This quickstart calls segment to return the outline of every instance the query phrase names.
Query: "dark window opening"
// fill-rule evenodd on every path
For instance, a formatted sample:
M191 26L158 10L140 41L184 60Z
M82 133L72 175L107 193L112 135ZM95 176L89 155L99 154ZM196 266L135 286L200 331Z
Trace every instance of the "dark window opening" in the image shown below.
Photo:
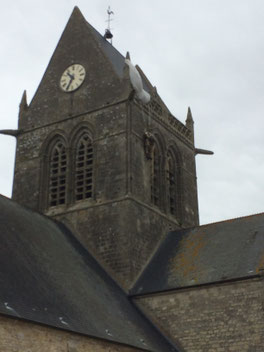
M75 187L75 200L83 200L92 197L93 181L93 149L91 141L87 133L85 133L80 139L77 145L76 154Z
M167 156L166 171L167 190L168 196L168 202L169 212L173 215L177 214L176 213L176 205L175 207L176 201L176 192L175 173L176 171L175 164L174 160L170 152L169 152Z
M54 146L52 150L51 150L49 162L50 167L49 172L49 206L56 206L61 204L65 204L66 200L66 182L67 164L67 160L66 149L64 145L60 140Z

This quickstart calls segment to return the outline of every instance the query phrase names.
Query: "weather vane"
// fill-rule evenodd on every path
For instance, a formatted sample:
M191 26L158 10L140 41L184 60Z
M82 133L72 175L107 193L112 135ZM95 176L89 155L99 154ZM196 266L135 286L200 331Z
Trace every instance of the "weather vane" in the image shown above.
M113 34L111 33L110 22L114 20L111 17L111 15L114 15L114 13L111 9L109 5L107 11L108 17L108 18L106 22L108 23L107 29L105 29L105 31L104 38L106 39L110 39L111 45L112 43Z

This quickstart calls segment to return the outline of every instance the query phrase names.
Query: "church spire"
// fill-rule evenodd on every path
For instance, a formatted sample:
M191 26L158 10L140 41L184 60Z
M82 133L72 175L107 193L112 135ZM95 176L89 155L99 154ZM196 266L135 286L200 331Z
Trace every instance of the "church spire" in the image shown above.
M128 65L125 64L123 68L123 79L126 79L128 82L130 82L129 71L129 69ZM127 51L125 59L131 60L130 59L130 53ZM129 83L129 87L130 87L130 83Z
M24 90L21 101L19 105L19 119L23 116L24 112L28 109L27 99L27 95L26 90Z
M21 101L19 107L20 111L23 110L27 109L28 108L27 99L27 95L26 90L24 90Z
M191 110L190 107L188 107L187 116L185 123L186 127L191 131L192 135L192 138L194 142L194 123Z
M194 123L191 110L189 106L188 108L186 122L186 127L191 128L189 127L193 126Z

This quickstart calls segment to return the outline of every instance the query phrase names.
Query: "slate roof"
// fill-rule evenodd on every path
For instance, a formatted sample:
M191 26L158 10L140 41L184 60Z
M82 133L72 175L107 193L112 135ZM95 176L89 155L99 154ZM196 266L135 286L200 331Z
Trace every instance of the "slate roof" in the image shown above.
M0 313L7 315L32 321L67 330L132 346L150 351L177 351L140 312L127 297L121 289L107 274L80 244L69 230L62 225L53 221L46 217L20 206L16 203L0 195Z
M197 285L213 283L225 280L241 279L258 275L264 270L264 213L250 216L173 232L169 233L155 254L147 267L133 288L130 294L144 294L169 290Z
M107 40L88 22L86 21L78 7L76 6L73 11L72 16L74 16L78 13L82 16L91 34L92 34L96 41L98 45L103 51L106 56L112 65L115 71L118 75L121 80L123 77L124 71L125 65L126 67L125 61L125 57ZM142 80L144 89L150 93L149 85L152 84L146 80L144 76L141 75ZM136 65L135 64L132 59L133 64Z
M109 42L91 25L83 18L86 23L89 30L92 34L96 40L99 46L112 64L116 72L121 79L123 76L123 72L125 65L125 57ZM75 6L73 13L73 14L78 11L81 13L77 6L76 8Z

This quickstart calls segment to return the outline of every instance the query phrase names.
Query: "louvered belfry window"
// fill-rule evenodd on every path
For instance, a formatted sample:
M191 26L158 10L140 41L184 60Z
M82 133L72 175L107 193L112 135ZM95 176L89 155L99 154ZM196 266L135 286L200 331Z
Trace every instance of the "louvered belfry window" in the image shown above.
M174 160L170 152L169 152L167 156L167 163L166 172L167 186L168 200L169 212L174 215L175 215L176 211L175 206L176 187L175 172L175 165Z
M93 194L93 148L90 137L87 133L84 133L79 140L77 145L76 152L75 176L75 201L91 198Z
M159 163L159 155L158 150L156 144L154 144L152 152L151 167L151 201L153 204L158 206L160 202L160 179L159 181L160 176L159 174L160 170Z
M58 140L53 147L50 154L49 183L49 206L55 206L67 203L66 202L66 189L67 167L67 155L65 146L62 140Z

